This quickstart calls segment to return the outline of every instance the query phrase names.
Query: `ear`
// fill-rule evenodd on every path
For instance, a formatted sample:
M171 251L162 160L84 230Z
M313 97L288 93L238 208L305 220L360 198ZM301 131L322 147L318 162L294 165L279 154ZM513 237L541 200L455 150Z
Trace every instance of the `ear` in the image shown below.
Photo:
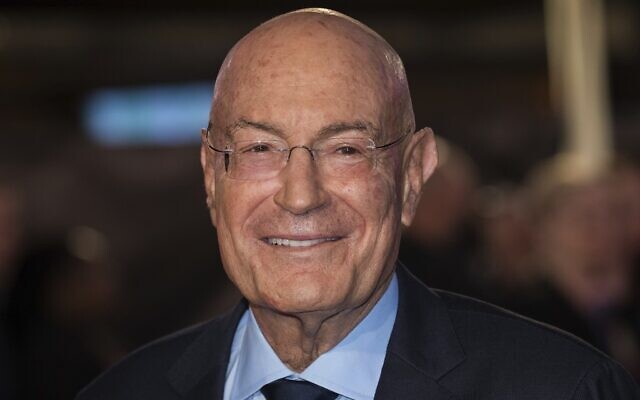
M206 195L206 204L209 209L213 225L216 226L215 188L215 175L214 160L207 142L207 130L202 128L201 135L201 143L200 160L203 171L204 179L204 184Z
M432 174L437 165L438 158L435 138L433 132L430 128L424 128L412 135L411 141L406 150L403 174L403 198L401 220L402 224L406 226L410 225L413 219L422 191L422 187Z

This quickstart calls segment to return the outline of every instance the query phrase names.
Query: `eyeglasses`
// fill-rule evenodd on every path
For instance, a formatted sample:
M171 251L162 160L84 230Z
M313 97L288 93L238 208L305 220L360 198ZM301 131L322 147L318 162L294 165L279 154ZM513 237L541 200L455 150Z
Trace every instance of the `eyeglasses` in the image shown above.
M353 177L360 177L368 175L376 165L378 152L385 150L399 143L408 136L408 132L391 142L377 147L371 138L359 137L335 137L319 140L311 146L300 145L289 147L284 140L241 140L230 143L223 149L219 149L213 146L210 139L211 133L209 129L202 127L202 134L205 135L208 147L214 151L224 155L225 170L233 180L265 180L277 176L287 163L294 149L303 149L309 152L323 176L344 178Z

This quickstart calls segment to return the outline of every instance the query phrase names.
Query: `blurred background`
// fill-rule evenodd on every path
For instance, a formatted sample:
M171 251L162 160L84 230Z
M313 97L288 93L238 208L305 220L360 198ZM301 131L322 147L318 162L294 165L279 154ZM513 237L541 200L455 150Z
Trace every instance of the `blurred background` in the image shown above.
M278 14L301 7L318 6L317 2L208 1L152 2L6 0L0 4L0 311L0 399L66 399L129 351L150 340L225 311L240 298L223 273L206 207L199 161L199 128L206 126L213 80L228 49L254 26ZM442 162L427 185L414 226L406 231L400 258L426 284L475 296L569 331L615 357L640 380L640 309L637 296L640 243L640 6L636 0L512 0L408 1L356 0L321 4L357 18L384 36L403 58L411 87L418 126L431 126L438 136Z

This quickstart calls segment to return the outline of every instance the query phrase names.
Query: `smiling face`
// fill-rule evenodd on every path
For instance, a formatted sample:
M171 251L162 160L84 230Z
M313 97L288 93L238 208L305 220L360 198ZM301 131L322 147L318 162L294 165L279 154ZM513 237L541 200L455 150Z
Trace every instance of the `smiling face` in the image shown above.
M421 157L432 143L432 137L419 133L380 153L374 167L363 174L356 173L343 176L326 176L307 150L300 148L293 151L286 166L276 177L262 180L239 180L230 178L224 166L224 157L203 146L202 157L208 201L217 230L222 260L228 275L251 304L285 313L321 312L334 313L376 300L389 282L395 265L401 222L410 222L422 182L435 164L435 149L431 149L433 166L423 166ZM391 104L395 82L384 65L384 53L376 54L364 43L373 41L371 35L352 23L335 17L296 15L263 25L242 41L228 57L218 78L212 111L212 142L220 149L231 141L252 138L284 140L289 146L311 146L330 131L340 136L369 136L382 145L404 134L397 122L398 114Z

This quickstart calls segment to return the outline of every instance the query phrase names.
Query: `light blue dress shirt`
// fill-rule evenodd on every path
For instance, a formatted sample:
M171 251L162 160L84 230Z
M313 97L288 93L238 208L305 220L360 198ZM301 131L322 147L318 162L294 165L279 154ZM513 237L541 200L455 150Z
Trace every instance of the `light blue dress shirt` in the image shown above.
M333 348L319 357L301 373L296 373L287 368L280 360L263 335L250 309L245 312L239 323L234 336L226 377L223 400L265 400L259 389L266 384L282 378L301 379L314 383L339 394L337 399L372 400L379 380L389 340L397 312L398 300L397 278L394 274L391 282L385 293L365 318L339 343Z

